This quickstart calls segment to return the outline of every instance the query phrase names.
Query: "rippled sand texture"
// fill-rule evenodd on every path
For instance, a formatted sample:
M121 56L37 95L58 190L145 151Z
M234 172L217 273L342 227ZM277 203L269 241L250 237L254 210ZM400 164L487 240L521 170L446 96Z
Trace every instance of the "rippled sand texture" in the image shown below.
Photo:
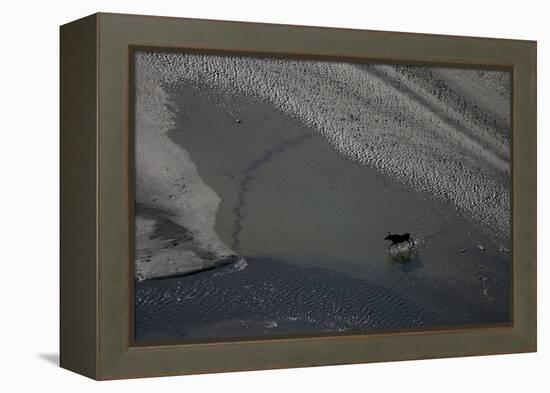
M442 68L139 52L136 56L136 263L135 324L137 341L157 341L187 338L242 337L359 330L400 329L501 323L510 321L511 280L509 167L510 129L509 74L495 71ZM411 232L418 245L412 259L402 264L391 259L384 238L387 232Z
M204 180L221 198L214 228L220 239L247 261L183 277L144 281L136 284L136 338L140 341L176 340L186 338L232 337L315 333L330 331L401 329L508 322L510 315L510 254L502 251L497 242L474 225L446 203L415 191L369 167L344 157L320 134L266 102L243 95L236 96L193 83L181 83L167 90L175 126L167 135L174 142L186 150ZM398 232L411 231L418 244L412 260L402 263L392 260L387 251L386 231ZM158 221L150 236L174 239L182 238L183 229L166 219ZM151 217L165 217L161 210L149 209Z
M469 218L502 241L507 242L510 232L510 196L509 192L510 154L510 84L508 72L447 68L365 64L295 60L287 60L160 53L139 53L136 58L139 68L157 76L165 87L188 81L238 94L246 94L266 101L321 133L345 156L369 166L404 183L418 191L434 195L452 203Z

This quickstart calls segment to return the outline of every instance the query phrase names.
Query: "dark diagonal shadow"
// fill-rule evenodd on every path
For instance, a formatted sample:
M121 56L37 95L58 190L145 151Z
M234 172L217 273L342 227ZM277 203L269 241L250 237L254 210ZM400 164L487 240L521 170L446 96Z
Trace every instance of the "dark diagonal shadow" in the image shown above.
M239 236L242 229L242 222L245 217L245 197L249 189L250 183L253 179L256 172L263 166L271 161L275 156L284 152L288 149L304 142L313 136L309 134L304 134L283 142L263 152L262 156L252 161L250 165L244 171L245 175L243 180L240 183L240 190L237 197L238 202L236 207L233 209L235 216L235 228L232 234L232 248L238 252L240 251L240 245Z

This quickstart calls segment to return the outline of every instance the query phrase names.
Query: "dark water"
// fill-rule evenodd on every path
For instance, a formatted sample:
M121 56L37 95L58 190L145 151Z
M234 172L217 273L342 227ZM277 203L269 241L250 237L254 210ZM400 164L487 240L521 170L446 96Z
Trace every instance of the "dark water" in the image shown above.
M483 309L477 309L458 301L444 313L414 297L407 297L392 290L339 272L321 268L304 268L267 258L250 259L245 269L239 271L233 265L184 277L147 281L137 284L136 294L137 322L136 336L139 341L147 342L214 337L239 337L272 336L293 334L391 329L404 329L484 323L507 322L507 313L485 313Z
M171 91L177 127L169 136L189 153L203 179L223 200L217 214L216 230L222 240L248 260L245 269L230 266L185 277L147 281L136 284L136 337L139 342L191 338L239 337L361 330L400 329L508 322L510 317L510 255L499 251L500 245L472 225L449 207L425 195L420 195L370 169L342 157L324 138L266 104L242 97L238 98L191 86ZM418 243L415 258L402 264L389 259L384 237L387 232L412 232Z

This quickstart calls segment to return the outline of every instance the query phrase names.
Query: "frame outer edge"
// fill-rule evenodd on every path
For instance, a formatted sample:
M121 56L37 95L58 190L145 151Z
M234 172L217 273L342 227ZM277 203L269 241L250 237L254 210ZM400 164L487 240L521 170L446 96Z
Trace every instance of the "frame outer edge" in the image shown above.
M98 265L97 270L97 374L98 379L113 379L340 364L510 353L528 352L536 349L536 289L532 280L536 275L536 241L533 237L536 220L536 153L536 120L532 117L536 110L536 46L532 41L464 38L445 36L317 28L108 14L100 14L98 19L97 66L97 172ZM514 204L518 236L513 243L519 243L515 269L522 286L515 294L519 323L512 326L493 328L380 335L249 341L145 347L133 347L128 339L128 277L128 237L131 233L128 223L129 202L126 195L128 182L128 122L123 111L128 108L127 95L127 47L137 44L147 46L177 47L239 52L299 55L303 51L328 57L341 56L348 58L367 56L367 51L374 61L398 61L463 65L496 66L503 68L517 67L520 73L514 98L519 101L514 110L514 136L521 142L513 148L520 162L513 175L518 174ZM324 42L329 29L335 34L334 41ZM346 44L335 51L334 42ZM280 51L278 45L281 41L285 43Z
M60 366L93 379L98 379L97 278L97 167L97 73L97 15L91 15L60 27L60 231Z

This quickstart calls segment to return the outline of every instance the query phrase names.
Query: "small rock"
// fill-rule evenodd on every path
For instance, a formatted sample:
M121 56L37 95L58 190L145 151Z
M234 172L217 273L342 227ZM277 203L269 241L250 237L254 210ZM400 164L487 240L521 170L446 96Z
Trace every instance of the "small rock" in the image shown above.
M485 247L483 245L479 244L478 245L477 247L482 251L485 251Z
M466 251L466 249L465 248L461 248L460 251L461 253L465 253Z
M235 118L236 123L241 123L241 120L237 118L236 120Z

